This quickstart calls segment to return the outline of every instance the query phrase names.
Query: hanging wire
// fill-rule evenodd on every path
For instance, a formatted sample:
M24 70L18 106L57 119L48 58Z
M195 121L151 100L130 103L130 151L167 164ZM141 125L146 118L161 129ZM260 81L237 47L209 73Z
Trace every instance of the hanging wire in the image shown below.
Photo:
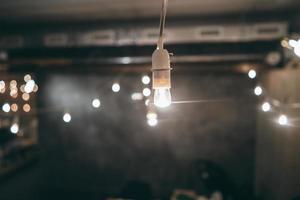
M161 11L160 22L160 26L159 39L162 39L163 37L164 30L165 24L165 22L167 11L168 0L163 0L162 5Z

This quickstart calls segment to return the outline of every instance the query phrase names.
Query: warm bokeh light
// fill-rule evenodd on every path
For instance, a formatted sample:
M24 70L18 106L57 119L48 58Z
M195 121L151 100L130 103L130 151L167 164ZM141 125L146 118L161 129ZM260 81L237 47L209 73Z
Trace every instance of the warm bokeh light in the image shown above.
M287 116L282 114L283 115L280 115L278 119L278 123L281 125L287 125L288 124L288 120Z
M34 92L33 91L35 84L34 80L29 80L26 84L24 88L25 92L28 93Z
M261 107L261 109L265 112L267 112L271 110L271 106L268 102L264 102Z
M16 80L12 80L11 82L10 80L10 87L12 88L17 87L17 81Z
M33 92L37 92L38 90L38 85L36 83L33 88Z
M11 125L10 129L11 133L16 134L18 133L19 129L19 125L16 123L15 123Z
M256 96L260 96L261 95L263 91L261 87L260 86L256 86L254 90L254 92Z
M248 77L252 79L254 79L256 76L256 71L252 69L248 72Z
M112 91L115 92L119 92L120 90L120 85L118 83L114 83L112 86Z
M30 112L31 108L29 104L24 104L23 107L24 112Z
M153 119L148 119L147 121L149 126L156 126L158 122L159 121L155 118L151 118Z
M142 77L142 83L146 85L148 85L149 84L151 80L149 76L146 75Z
M28 93L24 93L22 94L22 98L24 101L28 101L30 99L30 95Z
M18 105L15 103L12 104L10 109L14 112L17 112L18 110Z
M0 91L1 93L5 92L5 83L2 79L0 82Z
M8 103L4 103L2 107L2 110L7 113L8 112L10 111L10 105Z
M151 90L148 88L144 88L143 90L143 94L145 97L149 97L151 94Z
M16 98L18 95L18 90L15 86L14 88L11 88L10 95L11 97Z
M65 113L63 116L63 121L67 123L69 123L71 120L71 115L69 113Z
M25 85L23 83L20 87L20 90L23 94L25 91Z
M32 80L31 75L27 74L24 76L24 81L27 82L31 80L31 78Z
M95 108L99 108L101 104L100 100L96 98L97 99L93 99L92 104L93 107Z

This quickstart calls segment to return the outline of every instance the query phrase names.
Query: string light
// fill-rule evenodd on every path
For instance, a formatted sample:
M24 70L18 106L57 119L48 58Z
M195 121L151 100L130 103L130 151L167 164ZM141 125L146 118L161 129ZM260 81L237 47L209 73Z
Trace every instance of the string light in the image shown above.
M138 100L142 100L143 98L143 94L141 93L134 93L131 95L131 99L135 101Z
M156 118L151 118L153 119L148 119L147 121L149 126L153 126L152 127L157 125L158 121Z
M148 112L146 116L148 120L153 119L157 119L157 114L154 112Z
M8 103L5 103L4 105L3 103L2 110L7 113L10 111L10 105Z
M288 124L288 119L286 115L281 114L278 119L278 123L283 126Z
M254 92L256 96L260 96L261 95L263 91L261 87L260 86L256 86L254 90Z
M11 133L16 134L19 132L19 125L16 123L15 123L11 125L10 129Z
M271 106L270 103L266 102L264 102L261 107L261 109L265 112L267 112L271 110Z
M257 75L255 70L251 69L250 71L249 69L248 76L250 79L254 79L256 76Z
M144 85L148 85L149 84L151 80L149 76L145 75L142 77L142 82Z
M96 98L97 99L93 99L92 104L93 107L95 108L99 108L101 104L100 100Z
M112 86L112 91L116 93L120 91L120 85L118 83L114 83Z
M63 121L67 123L69 123L71 120L71 115L69 113L65 113L63 116Z
M151 90L148 88L144 88L143 90L143 94L145 97L149 97L151 94Z

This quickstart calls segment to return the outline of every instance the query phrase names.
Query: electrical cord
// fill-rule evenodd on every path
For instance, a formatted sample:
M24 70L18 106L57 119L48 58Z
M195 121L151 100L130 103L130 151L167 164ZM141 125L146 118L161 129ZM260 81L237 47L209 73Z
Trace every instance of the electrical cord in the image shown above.
M165 24L165 22L167 11L168 0L163 0L162 5L161 11L160 22L160 29L159 34L158 47L161 48L163 47L163 36Z

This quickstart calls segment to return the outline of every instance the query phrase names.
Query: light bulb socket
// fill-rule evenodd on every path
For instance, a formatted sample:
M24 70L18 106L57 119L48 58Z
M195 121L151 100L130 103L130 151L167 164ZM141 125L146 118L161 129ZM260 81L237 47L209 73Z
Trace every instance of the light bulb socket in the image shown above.
M171 80L170 75L171 77L170 70L171 72L170 62L170 58L169 53L166 49L158 48L153 52L152 59L152 75L153 83L152 85L153 89L158 89L163 88L170 89L171 87Z

